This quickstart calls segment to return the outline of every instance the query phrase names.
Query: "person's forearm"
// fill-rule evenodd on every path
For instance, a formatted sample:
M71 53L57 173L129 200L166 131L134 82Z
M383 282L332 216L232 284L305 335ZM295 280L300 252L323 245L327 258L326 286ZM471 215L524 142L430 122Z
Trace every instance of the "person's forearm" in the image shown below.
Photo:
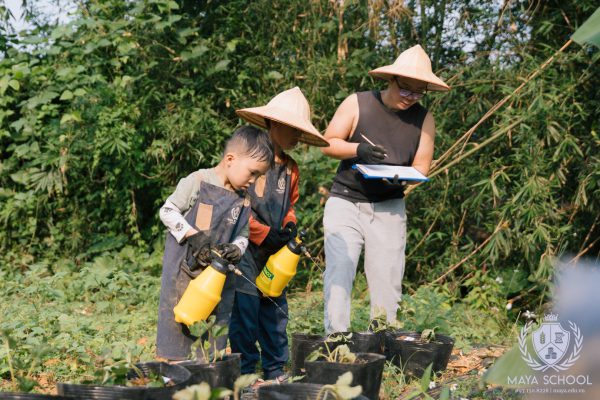
M358 143L352 143L342 139L336 138L332 138L328 140L331 146L321 148L322 152L326 155L334 158L342 160L357 157L357 151Z
M413 164L413 167L418 171L425 176L427 176L429 172L430 166L431 165L419 164Z

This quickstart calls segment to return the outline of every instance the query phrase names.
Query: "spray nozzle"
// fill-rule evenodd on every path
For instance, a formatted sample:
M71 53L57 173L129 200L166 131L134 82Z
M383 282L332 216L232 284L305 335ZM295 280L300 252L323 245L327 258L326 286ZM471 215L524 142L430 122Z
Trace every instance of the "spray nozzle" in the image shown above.
M229 272L231 272L235 274L235 275L242 276L242 271L238 269L235 265L231 264L228 264L228 268Z

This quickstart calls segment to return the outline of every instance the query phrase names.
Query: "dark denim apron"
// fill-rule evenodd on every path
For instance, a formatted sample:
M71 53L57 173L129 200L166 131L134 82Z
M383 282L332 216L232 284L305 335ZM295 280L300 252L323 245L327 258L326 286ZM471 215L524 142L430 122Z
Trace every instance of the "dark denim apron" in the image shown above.
M293 163L290 159L286 164L277 164L251 186L248 191L252 206L252 216L259 222L270 227L281 228L282 223L291 206L290 194L291 186L291 170ZM238 267L251 282L255 282L256 278L266 263L270 255L265 253L261 247L250 242L248 247ZM258 289L241 277L237 277L236 290L243 293L258 296Z
M175 321L173 310L192 279L198 276L203 270L194 268L197 262L191 253L187 242L180 244L171 234L167 232L163 265L157 329L157 356L171 360L183 360L189 358L191 344L199 338L190 334L188 327ZM236 238L248 222L250 211L250 200L239 193L201 181L196 202L184 219L193 227L204 234L206 242L214 245L230 242ZM217 322L221 325L227 325L231 314L235 290L234 276L228 274L220 301L214 312ZM226 348L227 336L220 338L217 342L217 349Z

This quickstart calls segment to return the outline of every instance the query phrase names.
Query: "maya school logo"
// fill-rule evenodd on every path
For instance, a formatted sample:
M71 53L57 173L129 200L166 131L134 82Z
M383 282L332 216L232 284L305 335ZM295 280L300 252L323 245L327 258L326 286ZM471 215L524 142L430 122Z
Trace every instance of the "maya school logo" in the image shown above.
M571 367L579 358L582 347L583 337L578 326L574 322L568 321L570 330L565 330L562 325L558 322L558 315L554 314L548 314L539 328L532 333L532 341L535 354L537 358L532 357L528 349L527 342L527 336L528 332L531 327L531 322L525 325L521 330L519 337L519 347L522 357L526 364L534 370L543 372L552 369L556 371L564 371ZM574 344L570 347L571 342Z
M229 222L233 224L236 223L239 217L241 210L241 206L240 208L239 206L232 209L231 210L231 217L229 218Z
M285 179L284 177L280 177L278 180L277 185L277 192L280 194L284 192L285 190Z

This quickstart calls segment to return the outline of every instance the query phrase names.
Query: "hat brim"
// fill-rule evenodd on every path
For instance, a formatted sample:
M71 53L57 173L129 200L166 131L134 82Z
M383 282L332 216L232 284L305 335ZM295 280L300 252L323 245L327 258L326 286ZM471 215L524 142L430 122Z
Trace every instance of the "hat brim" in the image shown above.
M272 120L290 126L299 130L301 134L299 140L304 143L319 147L328 147L329 143L312 124L304 120L298 116L284 109L271 106L256 107L241 109L235 111L238 116L250 123L266 129L267 125L265 119Z
M442 92L449 91L450 87L442 80L433 73L425 72L421 72L417 74L400 70L393 65L389 65L369 71L369 75L382 79L388 80L396 76L401 77L405 77L427 83L427 91L438 91Z

